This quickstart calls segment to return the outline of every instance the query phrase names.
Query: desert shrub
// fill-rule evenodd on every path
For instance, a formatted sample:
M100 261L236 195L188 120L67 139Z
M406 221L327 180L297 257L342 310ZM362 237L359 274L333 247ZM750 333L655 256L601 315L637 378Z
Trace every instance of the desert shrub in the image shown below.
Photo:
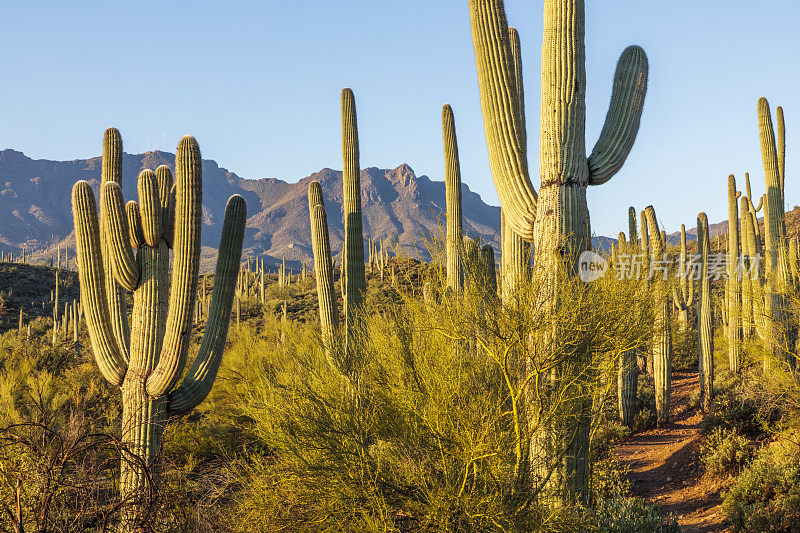
M761 532L773 532L794 531L800 521L800 453L797 442L793 439L778 441L761 449L756 459L743 472L731 489L725 494L722 508L736 531Z
M702 442L699 450L701 459L708 473L716 477L730 476L738 473L741 468L752 458L754 451L754 443L734 430L730 430L717 426L710 432Z
M593 435L597 436L601 418L614 394L609 370L619 351L640 342L649 332L645 322L629 314L636 291L599 283L592 286L565 283L563 297L571 303L552 314L535 286L523 292L516 304L502 306L484 292L468 290L463 298L441 289L441 280L433 278L438 288L435 303L424 304L415 291L399 283L400 305L380 313L367 309L348 352L324 353L317 329L294 322L285 329L283 339L270 328L234 333L212 396L213 403L227 408L243 434L252 434L263 444L257 453L239 454L231 467L240 486L230 512L243 530L282 528L288 531L458 530L469 531L556 529L589 527L592 511L550 513L537 503L547 490L546 485L526 482L528 465L539 472L551 465L528 460L531 436L546 428L558 431L575 405L596 405ZM558 369L571 379L556 380L527 414L519 403L530 379ZM574 333L556 337L549 350L528 352L530 335L555 329ZM596 348L594 364L574 360L575 352L590 347ZM560 398L578 400L570 405Z

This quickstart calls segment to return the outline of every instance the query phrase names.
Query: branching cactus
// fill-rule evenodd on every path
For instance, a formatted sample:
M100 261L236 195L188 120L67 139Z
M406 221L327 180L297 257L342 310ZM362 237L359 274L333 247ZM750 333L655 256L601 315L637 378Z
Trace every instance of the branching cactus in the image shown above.
M727 311L727 322L729 369L738 374L740 365L741 319L741 290L739 262L740 247L739 242L739 227L738 200L741 195L736 189L735 177L731 174L728 178L728 201L729 205L728 234L728 277L725 288Z
M447 287L459 293L462 289L464 284L463 269L461 251L463 235L462 223L461 178L457 141L453 112L450 106L446 104L442 110L442 119L444 154L445 162L446 224Z
M673 299L678 312L678 323L681 331L685 333L688 329L689 323L689 312L693 304L695 288L695 278L687 272L687 261L686 240L685 225L681 223L680 246L680 252L678 270L678 278L677 287L673 287Z
M713 373L714 361L713 357L714 341L712 306L712 298L709 273L709 256L711 252L708 228L708 221L706 213L700 212L697 218L698 240L698 249L701 264L700 275L700 285L698 299L698 332L699 336L698 345L699 373L701 404L704 412L710 408L713 390Z
M319 306L319 310L323 344L329 361L333 360L337 340L338 320L338 310L335 295L331 251L326 213L320 183L313 180L309 185L308 194L315 273Z
M508 226L524 240L534 242L536 275L555 280L554 272L566 265L568 272L575 273L579 254L591 246L586 190L588 186L604 184L622 167L638 131L646 90L648 65L644 50L634 46L626 49L618 62L606 121L592 153L587 159L585 141L585 101L586 87L584 30L584 4L582 0L545 0L540 114L540 189L538 195L530 179L519 100L511 41L502 0L468 0L481 99L481 104L492 174ZM561 475L555 477L564 482L558 491L568 499L588 499L588 429L589 403L582 398L571 403L568 409L575 412L565 416L575 427L554 433L531 450L531 459L549 461L555 449ZM575 353L576 362L589 360L586 353ZM552 291L558 291L554 281Z
M355 98L351 89L345 88L341 95L343 173L344 249L342 256L342 282L344 305L344 316L347 334L344 347L350 346L350 333L353 329L357 314L361 309L366 288L366 279L364 259L363 226L361 206L361 197L359 151Z
M654 277L652 284L653 305L655 318L652 349L654 384L655 388L657 424L661 426L668 424L671 386L671 373L672 351L671 328L671 306L667 282L662 274L658 273ZM653 260L662 260L665 250L665 244L658 226L654 208L649 205L645 210L652 248Z
M138 180L140 226L130 229L118 175L103 180L99 219L91 186L83 180L74 185L72 199L82 304L94 354L101 372L110 383L121 387L123 396L122 439L127 449L121 468L120 491L133 500L132 510L123 517L123 525L134 528L139 514L138 493L149 488L145 472L140 465L147 464L157 470L165 422L189 412L207 396L216 377L225 344L241 253L246 217L246 203L240 195L230 197L226 209L209 317L195 362L181 382L190 342L199 268L202 190L200 151L193 137L181 138L176 157L176 184L160 183L155 173L145 169ZM119 293L113 281L127 291L133 292L133 326L129 337L118 338L120 319L112 314L125 309L115 307ZM117 130L109 130L105 143L103 169L113 168L122 149ZM174 234L172 275L170 280L169 247L163 237ZM164 220L174 220L174 231L164 232ZM169 201L161 202L161 190L171 190ZM131 242L131 235L141 235L142 241ZM172 177L162 171L163 179L170 183ZM108 138L117 140L110 151ZM131 243L138 246L136 253L131 249Z
M783 140L782 111L779 115L779 141L777 149L769 105L766 99L762 97L758 102L758 118L761 148L767 192L767 200L765 204L765 217L766 297L765 302L767 318L769 322L767 329L767 343L773 359L782 360L787 359L787 348L793 346L794 333L790 327L787 307L786 294L791 286L791 275L788 258L783 197L783 160L784 155ZM769 368L770 362L768 358L764 361L765 368Z

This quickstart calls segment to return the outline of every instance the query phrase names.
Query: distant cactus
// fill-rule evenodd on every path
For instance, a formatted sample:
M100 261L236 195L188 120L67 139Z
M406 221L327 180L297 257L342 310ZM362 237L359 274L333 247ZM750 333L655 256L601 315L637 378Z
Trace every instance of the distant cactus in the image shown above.
M740 351L741 333L741 293L740 272L738 267L740 250L739 241L739 228L738 199L742 194L737 191L735 177L731 174L728 178L728 262L728 277L725 287L725 298L727 306L727 321L729 368L733 373L738 373L741 361Z
M689 312L693 304L695 287L695 277L687 271L687 261L686 240L685 225L681 223L680 244L680 252L678 269L678 280L677 287L673 287L673 300L678 311L678 323L681 331L686 332L689 325Z
M111 384L121 386L123 395L122 438L130 453L140 457L147 465L154 465L160 451L165 422L188 413L206 397L214 382L225 344L246 219L246 206L243 197L234 194L228 201L222 233L210 313L201 344L193 365L179 386L175 386L183 374L191 337L191 324L196 298L200 248L202 182L200 153L194 138L182 138L176 154L176 172L173 267L170 281L169 250L163 238L163 214L155 175L147 170L141 173L139 183L142 225L144 240L135 258L130 248L130 233L120 185L122 147L118 132L109 129L104 143L103 182L99 218L91 186L83 180L75 184L72 195L81 296L92 347L101 372ZM120 488L123 496L134 499L132 510L123 517L123 530L137 520L139 491L148 489L146 474L137 463L124 456L121 469ZM117 284L133 292L133 327L129 337L117 338L124 320L113 314L121 309L113 307L121 296Z
M654 276L652 285L653 299L653 306L655 318L652 352L657 418L658 425L662 426L668 423L671 387L672 343L671 336L671 305L667 283L662 274ZM653 260L662 260L665 250L665 244L658 226L653 206L648 206L645 210L649 232L651 239Z
M710 408L713 391L713 383L714 361L713 357L714 345L713 320L711 302L712 298L709 273L709 256L711 252L707 215L702 211L697 217L698 241L698 250L701 262L700 281L698 300L698 329L699 339L698 343L699 375L702 408L705 412Z
M463 235L462 222L461 179L456 132L453 113L451 107L446 104L442 110L442 121L445 164L446 228L447 286L456 292L460 292L464 285L461 251Z
M746 224L751 215L749 208L749 197L744 196L740 198L741 210L741 233L740 237L741 245L741 257L743 272L747 274L741 276L741 316L742 336L745 340L752 336L754 329L753 283L758 283L758 271L755 272L755 281L750 273L752 262L752 257L755 253L755 244L752 226L748 231Z

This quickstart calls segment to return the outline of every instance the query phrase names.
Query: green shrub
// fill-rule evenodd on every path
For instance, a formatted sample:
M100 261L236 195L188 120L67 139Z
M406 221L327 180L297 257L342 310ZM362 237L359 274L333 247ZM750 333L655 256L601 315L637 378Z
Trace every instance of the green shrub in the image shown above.
M752 459L754 451L753 443L735 430L729 430L718 426L713 429L700 444L700 456L707 472L716 477L723 477L737 474L744 465Z
M794 532L800 523L800 453L797 443L788 440L784 440L764 447L749 467L744 470L737 481L724 497L722 507L729 520L737 531L757 532Z

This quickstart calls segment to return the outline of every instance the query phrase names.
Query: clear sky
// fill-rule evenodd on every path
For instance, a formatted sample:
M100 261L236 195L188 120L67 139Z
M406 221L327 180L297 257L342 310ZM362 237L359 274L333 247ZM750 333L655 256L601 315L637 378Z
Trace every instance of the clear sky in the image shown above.
M341 168L339 94L345 85L354 88L357 102L362 166L393 167L405 161L418 173L443 180L440 111L446 101L454 107L464 181L490 204L499 203L489 173L466 0L419 0L167 1L30 2L4 2L0 62L0 148L16 148L35 158L74 159L99 155L103 131L112 124L121 130L127 152L140 153L165 135L167 150L173 151L181 134L195 134L205 156L245 178L274 177L293 182L323 167ZM606 185L589 189L593 231L612 236L627 226L627 207L653 205L668 230L694 226L698 211L706 210L712 223L727 218L726 177L732 171L743 182L744 171L750 171L755 193L764 193L755 106L761 95L785 109L787 128L787 204L794 206L799 189L792 177L800 71L798 66L800 3L795 1L675 0L587 0L587 151L599 134L609 101L613 71L620 52L628 43L644 46L650 61L650 79L642 124L635 146L622 171ZM538 132L542 1L505 0L509 23L519 29L522 42L531 171L538 187Z

